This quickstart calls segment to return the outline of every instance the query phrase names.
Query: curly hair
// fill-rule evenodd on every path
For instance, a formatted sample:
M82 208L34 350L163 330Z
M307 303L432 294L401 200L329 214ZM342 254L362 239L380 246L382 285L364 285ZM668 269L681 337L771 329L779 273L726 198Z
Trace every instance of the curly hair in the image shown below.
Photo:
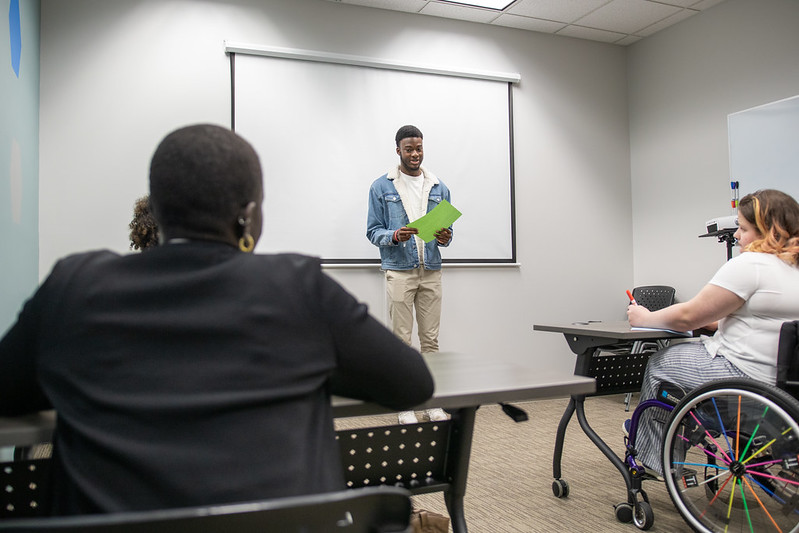
M129 225L130 233L130 248L136 250L144 250L159 245L158 234L158 226L150 208L149 196L144 196L137 199L134 205L133 217Z
M749 251L774 254L787 263L794 266L799 265L799 205L795 199L789 195L780 191L772 189L763 189L747 195L742 198L739 204L738 213L756 227L761 236L746 247L745 251Z

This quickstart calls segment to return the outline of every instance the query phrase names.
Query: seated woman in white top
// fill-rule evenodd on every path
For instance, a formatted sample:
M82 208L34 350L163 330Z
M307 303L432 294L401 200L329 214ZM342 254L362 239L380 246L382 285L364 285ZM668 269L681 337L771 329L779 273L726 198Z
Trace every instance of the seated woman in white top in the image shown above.
M642 306L630 305L627 312L630 326L664 328L685 331L706 327L717 330L713 337L702 337L701 341L675 344L653 355L650 359L644 376L640 401L654 398L662 382L675 384L686 392L711 380L730 377L748 377L771 384L775 383L779 333L782 322L799 320L799 204L790 196L777 190L767 189L748 194L740 201L738 209L738 229L734 235L743 253L724 264L704 288L691 300L652 313ZM652 410L642 413L636 437L637 461L661 474L662 426L652 422Z

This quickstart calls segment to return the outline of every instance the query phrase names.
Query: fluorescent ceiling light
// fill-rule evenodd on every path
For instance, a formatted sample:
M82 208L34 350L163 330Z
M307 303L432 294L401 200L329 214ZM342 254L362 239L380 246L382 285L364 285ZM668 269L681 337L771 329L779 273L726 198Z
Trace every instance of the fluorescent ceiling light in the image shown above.
M492 9L497 10L502 10L513 2L515 0L446 0L451 3L467 5L480 7Z

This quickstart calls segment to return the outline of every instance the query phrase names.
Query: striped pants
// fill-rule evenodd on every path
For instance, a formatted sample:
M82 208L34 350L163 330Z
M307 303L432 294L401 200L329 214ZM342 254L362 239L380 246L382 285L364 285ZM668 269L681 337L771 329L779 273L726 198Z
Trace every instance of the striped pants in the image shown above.
M722 356L711 357L702 342L684 342L669 346L652 355L645 370L639 402L655 398L662 382L669 382L679 386L687 393L693 389L712 380L735 377L747 377L744 373ZM639 420L635 443L638 454L636 458L637 462L662 475L661 457L665 426L669 413L657 408L650 408L643 412Z

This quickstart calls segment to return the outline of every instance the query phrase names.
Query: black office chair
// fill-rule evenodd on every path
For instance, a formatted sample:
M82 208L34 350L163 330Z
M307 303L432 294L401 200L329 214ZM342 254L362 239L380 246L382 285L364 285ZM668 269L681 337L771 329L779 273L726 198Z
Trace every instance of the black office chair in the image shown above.
M633 297L638 305L642 305L651 311L659 310L674 304L675 290L673 287L660 285L651 285L649 286L640 286L633 289Z
M778 350L778 357L776 386L781 389L785 390L794 397L799 399L799 321L784 322L781 327Z
M651 311L656 311L674 304L675 290L673 287L660 285L651 285L635 287L632 292L633 297L638 305L641 305ZM642 358L643 368L645 368L648 357L653 352L666 346L668 342L667 340L655 342L651 342L635 341L630 349L630 354L639 355L646 354L645 358ZM625 396L625 411L628 412L632 396L632 392L627 392Z
M0 532L41 533L230 533L331 533L339 531L343 533L410 533L411 502L409 491L396 487L382 486L358 489L350 489L332 493L293 497L248 503L110 514L61 517L14 519L0 521Z
M647 308L649 311L656 311L670 306L674 303L675 291L673 287L657 285L651 286L643 286L634 288L632 294L637 304ZM654 343L644 343L637 341L633 346L633 353L640 353L649 348L661 348L665 346Z
M593 395L605 395L625 393L625 411L629 411L632 393L640 390L644 374L649 358L654 351L666 345L667 341L657 343L651 342L646 343L638 341L631 343L627 341L613 345L603 346L596 357L591 358L585 375L596 378L596 391ZM654 311L670 305L674 302L675 289L669 286L655 285L634 287L632 294L637 303Z

